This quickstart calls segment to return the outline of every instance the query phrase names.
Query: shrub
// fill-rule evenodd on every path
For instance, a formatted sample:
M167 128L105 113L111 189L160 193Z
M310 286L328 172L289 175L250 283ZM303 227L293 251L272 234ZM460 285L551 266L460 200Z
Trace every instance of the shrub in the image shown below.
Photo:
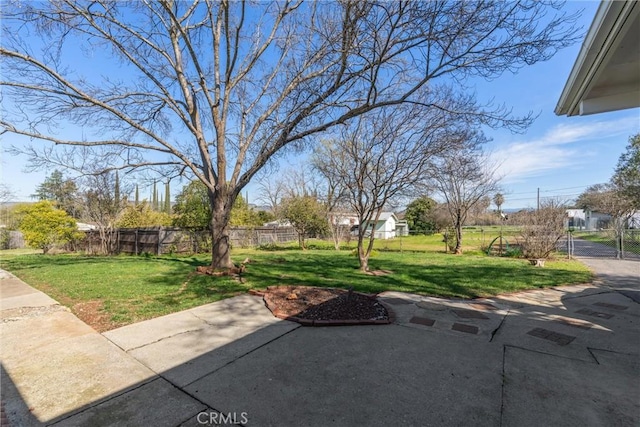
M122 213L116 225L121 228L134 228L158 226L170 226L172 223L172 219L170 215L164 212L154 211L148 203L144 202L137 205L128 205Z
M2 229L1 231L0 229L0 249L4 249L3 250L12 248L11 247L11 233L10 231L6 229Z
M445 242L448 249L448 251L452 252L455 250L456 242L456 232L454 228L452 227L448 227L443 234L443 242Z
M50 249L56 245L63 245L83 237L83 234L78 231L76 221L63 210L54 208L50 202L46 201L42 201L37 203L23 207L20 212L21 216L19 228L23 234L24 238L28 245L35 248L42 249L44 254L48 253Z
M564 224L564 220L566 213L564 206L554 201L550 201L545 203L537 210L525 213L521 235L523 239L522 248L523 254L526 258L533 259L544 259L549 257L550 253L556 250L556 243L565 235Z
M521 248L517 247L515 248L510 248L505 251L505 256L511 258L519 258L523 257L523 252Z
M268 242L268 243L264 243L260 244L257 248L257 250L270 251L275 251L281 249L276 242Z

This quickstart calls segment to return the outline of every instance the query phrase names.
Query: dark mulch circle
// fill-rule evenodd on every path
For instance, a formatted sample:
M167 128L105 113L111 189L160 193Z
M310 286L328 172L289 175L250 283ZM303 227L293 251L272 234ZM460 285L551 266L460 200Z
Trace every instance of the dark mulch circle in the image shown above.
M389 323L389 314L386 308L376 299L375 295L369 295L357 292L351 292L343 289L302 286L272 286L263 291L253 292L263 296L267 306L276 317L299 322L304 325L313 325L317 326L355 324L384 324Z

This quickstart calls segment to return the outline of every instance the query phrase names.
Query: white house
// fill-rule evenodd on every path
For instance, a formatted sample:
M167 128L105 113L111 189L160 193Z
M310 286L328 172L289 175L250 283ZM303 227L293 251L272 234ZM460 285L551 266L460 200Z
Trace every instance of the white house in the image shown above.
M382 212L377 222L368 225L368 229L369 228L373 229L374 237L378 239L388 239L396 237L396 235L400 235L396 230L399 221L396 215L392 212ZM408 226L407 229L407 235L408 233Z
M573 229L591 231L606 229L611 227L611 221L612 217L610 215L590 210L576 209L566 209L567 217L566 226ZM636 228L640 227L640 211L630 217L626 225L629 228Z
M340 226L354 226L358 221L358 215L354 213L350 212L343 212L338 211L329 213L329 218L332 224Z
M79 222L76 222L77 226L77 229L80 231L90 231L95 230L97 229L96 225L92 224L83 223Z

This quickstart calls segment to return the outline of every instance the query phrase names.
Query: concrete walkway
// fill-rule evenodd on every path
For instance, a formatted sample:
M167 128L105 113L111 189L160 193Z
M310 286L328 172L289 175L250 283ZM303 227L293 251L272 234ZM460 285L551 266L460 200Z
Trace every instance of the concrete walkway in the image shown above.
M98 334L50 298L5 272L0 279L2 398L10 425L102 426L123 425L188 426L237 423L249 426L454 425L506 426L575 425L634 426L640 424L640 304L633 298L640 288L640 263L631 261L584 260L601 274L595 284L517 293L484 300L455 301L391 292L380 295L398 315L394 325L311 328L273 318L259 297L245 295Z

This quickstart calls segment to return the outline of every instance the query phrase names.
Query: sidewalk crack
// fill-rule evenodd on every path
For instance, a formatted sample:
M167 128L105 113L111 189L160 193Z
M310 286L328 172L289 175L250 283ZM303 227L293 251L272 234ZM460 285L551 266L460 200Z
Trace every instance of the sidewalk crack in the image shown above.
M195 332L205 329L203 328L199 328L190 330L183 331L167 336L162 337L154 341L149 342L138 346L127 349L124 348L103 334L100 334L104 337L118 347L124 351L128 353L135 350L145 347L149 345L157 343L165 340L171 338L184 334L189 333Z
M504 315L500 323L497 327L497 328L492 331L491 333L491 337L489 341L490 342L492 342L495 336L504 323L508 315L510 314L511 310L512 309L508 309L506 313Z

